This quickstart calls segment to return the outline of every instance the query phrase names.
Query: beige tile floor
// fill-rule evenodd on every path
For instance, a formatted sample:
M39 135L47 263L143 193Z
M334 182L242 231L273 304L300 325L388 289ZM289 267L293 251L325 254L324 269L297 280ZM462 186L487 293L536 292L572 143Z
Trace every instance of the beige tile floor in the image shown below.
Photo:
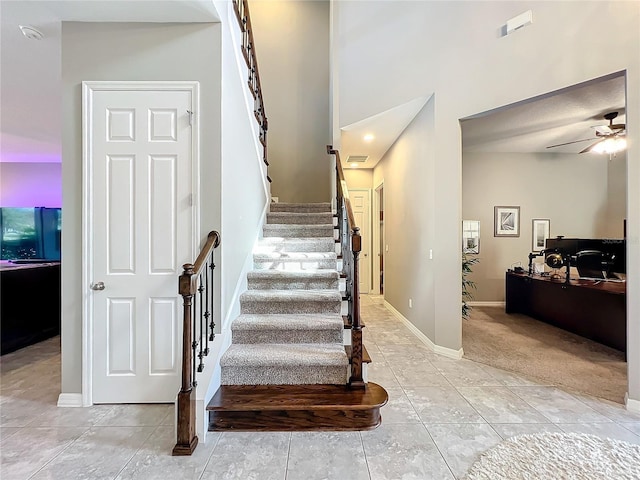
M362 296L362 312L366 324L365 343L375 363L370 367L370 379L386 387L391 400L383 409L383 423L378 429L366 432L256 433L212 433L191 457L170 457L174 436L172 405L105 405L88 408L56 408L60 382L59 337L1 357L0 442L2 480L47 479L63 480L84 479L204 479L275 479L296 480L333 479L347 480L370 479L452 479L461 477L479 454L509 436L542 431L582 432L640 443L640 416L629 413L620 405L564 391L552 385L540 385L522 377L463 359L457 361L435 355L383 306L381 297Z

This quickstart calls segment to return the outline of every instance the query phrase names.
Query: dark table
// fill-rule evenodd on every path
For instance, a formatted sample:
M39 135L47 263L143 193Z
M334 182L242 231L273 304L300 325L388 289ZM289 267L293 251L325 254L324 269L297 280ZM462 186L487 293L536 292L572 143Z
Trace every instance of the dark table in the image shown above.
M506 272L506 313L521 313L598 342L626 353L626 283L573 278L567 283L564 278L556 279L547 276L531 275L510 271Z

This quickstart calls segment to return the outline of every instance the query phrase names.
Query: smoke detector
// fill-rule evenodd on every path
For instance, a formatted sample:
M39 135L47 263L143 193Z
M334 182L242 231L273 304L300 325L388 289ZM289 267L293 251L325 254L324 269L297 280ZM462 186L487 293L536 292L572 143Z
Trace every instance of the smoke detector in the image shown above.
M19 27L23 35L27 38L33 40L40 40L44 37L42 33L34 27L30 26L23 25L19 25Z

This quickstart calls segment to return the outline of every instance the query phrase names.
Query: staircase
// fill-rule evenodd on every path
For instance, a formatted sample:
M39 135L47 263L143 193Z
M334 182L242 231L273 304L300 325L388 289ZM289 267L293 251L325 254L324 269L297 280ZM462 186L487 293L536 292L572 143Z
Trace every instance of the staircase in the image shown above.
M221 359L222 385L208 406L210 430L358 430L374 428L380 423L380 407L387 402L387 394L380 386L370 383L364 388L351 388L348 384L350 359L343 343L343 331L350 326L341 313L343 299L339 289L340 276L335 248L333 217L329 203L305 204L272 203L262 238L254 248L254 270L248 273L248 290L240 297L241 313L232 324L232 344Z

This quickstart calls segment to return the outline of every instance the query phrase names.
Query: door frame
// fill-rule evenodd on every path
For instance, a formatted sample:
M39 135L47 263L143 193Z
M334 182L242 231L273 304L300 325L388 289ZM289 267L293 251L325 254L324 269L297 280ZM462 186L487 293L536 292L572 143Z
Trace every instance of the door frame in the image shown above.
M187 91L191 93L192 129L191 162L191 177L193 195L191 212L194 228L191 241L195 252L200 234L200 218L199 203L200 193L198 175L200 168L200 149L199 114L200 110L198 81L82 81L82 193L83 197L82 208L82 341L82 406L93 406L93 320L91 316L93 309L93 296L88 288L93 277L93 249L92 234L94 222L92 212L93 202L91 184L93 177L93 167L91 161L94 131L92 122L94 93L101 91L166 91ZM176 286L176 297L178 291Z
M380 202L380 190L384 188L384 180L381 180L377 186L374 186L373 193L373 207L371 215L372 221L372 257L379 260L373 263L373 280L372 289L374 295L380 295L380 266L379 257L381 254L380 244L384 241L384 231L382 240L380 237L380 231L379 214L381 207L384 212L384 196L382 202Z

